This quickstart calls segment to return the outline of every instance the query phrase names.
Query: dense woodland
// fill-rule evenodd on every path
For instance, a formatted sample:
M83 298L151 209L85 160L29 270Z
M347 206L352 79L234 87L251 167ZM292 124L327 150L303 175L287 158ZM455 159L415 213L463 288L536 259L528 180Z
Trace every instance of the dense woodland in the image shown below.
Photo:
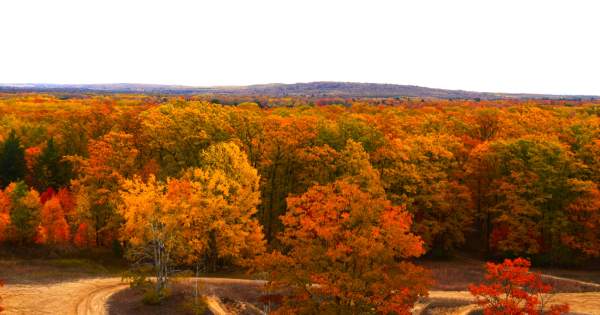
M526 256L539 265L582 265L599 261L600 249L600 103L552 100L522 101L433 100L400 98L372 99L327 99L224 96L80 95L13 94L0 94L0 240L8 246L45 246L56 249L105 247L124 251L135 264L150 259L162 262L156 276L167 278L172 264L215 270L225 265L243 265L272 275L273 282L338 298L331 303L371 309L374 304L381 313L406 310L405 305L427 290L429 282L424 271L408 262L418 256L448 257L458 252L471 252L490 258ZM299 293L289 308L307 307L309 293ZM411 283L411 289L398 294L385 293L400 283ZM352 290L369 294L337 296ZM319 288L306 289L306 283L320 284ZM373 280L385 274L385 281Z

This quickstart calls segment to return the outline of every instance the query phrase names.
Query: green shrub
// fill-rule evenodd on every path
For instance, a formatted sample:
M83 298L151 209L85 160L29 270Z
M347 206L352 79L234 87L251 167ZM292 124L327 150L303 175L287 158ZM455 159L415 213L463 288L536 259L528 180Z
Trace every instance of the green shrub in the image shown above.
M131 288L137 288L144 289L147 287L152 285L152 282L147 278L149 273L151 272L151 266L143 266L138 268L129 270L122 274L122 281L129 282Z
M191 297L187 298L183 306L185 312L188 313L196 315L201 315L205 314L208 309L208 305L205 297L203 296L198 296L196 297Z
M161 303L164 299L168 297L171 293L169 289L164 288L158 291L152 286L148 286L145 290L142 301L144 304L151 305L157 305Z

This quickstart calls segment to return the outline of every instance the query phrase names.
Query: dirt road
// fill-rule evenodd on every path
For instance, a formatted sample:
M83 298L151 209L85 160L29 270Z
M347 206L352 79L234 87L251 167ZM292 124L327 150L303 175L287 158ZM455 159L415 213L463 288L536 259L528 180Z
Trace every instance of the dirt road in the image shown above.
M78 301L76 310L75 314L80 315L106 314L106 303L111 295L119 291L128 287L128 284L124 284L120 283L114 284L106 284L99 287L95 290L89 293Z
M120 278L95 278L74 281L49 284L24 284L6 285L3 289L3 302L6 309L6 314L17 314L21 315L38 314L66 315L81 314L103 314L106 300L111 294L128 286L120 283Z
M570 312L580 314L586 314L595 315L600 314L600 292L586 292L582 293L561 293L553 295L550 300L550 304L559 304L566 303L570 305ZM467 291L430 291L429 297L433 300L436 299L446 299L467 300L471 300L472 298L471 294ZM471 308L464 308L470 310Z
M106 302L111 295L129 286L122 283L120 278L94 278L74 281L49 284L25 284L7 285L2 289L3 303L6 309L6 314L28 315L32 314L71 315L99 315L106 314ZM201 282L215 285L222 284L262 284L262 281L222 278L201 278ZM210 303L214 311L219 311L218 300L213 298Z
M28 285L23 284L9 285L3 288L4 304L6 308L6 314L44 314L87 315L106 314L106 302L111 295L128 286L121 283L120 278L96 278L67 282L43 285L42 284ZM555 295L553 301L557 303L570 303L572 312L583 314L600 314L600 292L590 292L588 293L563 293ZM430 299L448 299L471 300L471 295L466 291L430 291ZM258 284L263 283L258 281L218 278L201 278L202 282L214 284L226 283L247 284ZM215 300L213 307L217 310L219 306Z

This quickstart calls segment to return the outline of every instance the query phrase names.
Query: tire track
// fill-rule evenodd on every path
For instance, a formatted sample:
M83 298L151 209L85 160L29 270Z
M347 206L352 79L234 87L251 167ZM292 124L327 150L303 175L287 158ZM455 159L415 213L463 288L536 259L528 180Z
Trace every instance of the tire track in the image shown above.
M129 286L125 284L119 283L120 284L106 285L101 287L91 292L87 295L80 299L81 300L77 303L77 307L75 313L77 315L103 315L108 314L107 306L107 302L110 297L115 293L128 287Z

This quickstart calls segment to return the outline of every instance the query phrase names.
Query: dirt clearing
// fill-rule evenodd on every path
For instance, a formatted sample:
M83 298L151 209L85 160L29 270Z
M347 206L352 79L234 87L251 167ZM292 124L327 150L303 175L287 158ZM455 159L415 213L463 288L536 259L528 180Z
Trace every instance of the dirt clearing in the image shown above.
M6 314L54 314L76 315L107 314L107 303L113 294L128 287L120 282L120 278L98 278L96 279L87 279L63 283L30 285L16 284L9 284L3 289L4 303L6 307ZM600 314L600 293L595 292L587 293L564 293L556 294L551 301L555 303L570 303L572 312L582 314ZM218 289L222 284L233 285L239 289L246 287L246 292L256 289L260 282L232 279L214 279L209 278L201 280L212 287L215 293L225 289ZM433 303L437 300L454 300L466 302L473 300L468 291L431 291L426 304ZM465 307L459 307L456 311L464 311Z
M76 314L102 314L105 308L105 301L111 293L128 286L121 284L120 278L99 278L95 279L85 279L68 282L48 284L7 284L3 290L3 302L6 309L6 314L17 314L21 315L36 314L63 314L67 315Z

